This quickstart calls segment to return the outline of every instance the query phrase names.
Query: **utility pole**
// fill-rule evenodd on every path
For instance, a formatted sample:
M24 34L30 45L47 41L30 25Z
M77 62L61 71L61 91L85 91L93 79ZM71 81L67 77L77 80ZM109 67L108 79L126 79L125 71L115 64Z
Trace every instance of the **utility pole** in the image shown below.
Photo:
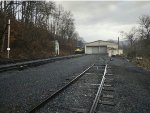
M8 38L7 51L7 57L9 60L10 56L10 18L8 21Z
M119 36L118 38L118 56L119 54Z

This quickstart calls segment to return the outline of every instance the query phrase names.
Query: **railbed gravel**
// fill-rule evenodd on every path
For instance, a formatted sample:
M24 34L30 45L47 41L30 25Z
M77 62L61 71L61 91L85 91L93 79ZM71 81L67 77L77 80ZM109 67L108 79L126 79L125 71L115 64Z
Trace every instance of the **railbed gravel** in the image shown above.
M73 78L89 66L98 59L102 60L102 64L106 64L105 60L108 60L108 57L99 57L96 55L89 55L76 58L63 60L50 63L33 68L29 68L24 70L18 71L17 70L0 73L0 113L27 113L29 109L36 105L45 98L64 85L66 81L68 81ZM110 63L113 68L113 72L115 75L114 83L115 91L114 95L116 104L112 112L119 113L150 113L150 73L140 68L135 66L129 62L125 59L119 58L111 58L113 59ZM83 106L80 110L77 105L68 109L68 107L64 107L65 110L61 112L72 110L73 111L79 110L84 111L87 105L83 103ZM79 88L76 85L69 88L70 94L66 95L67 99L71 93L71 95L75 95L74 91L75 91ZM46 107L50 109L44 109L54 112L59 106L54 107L53 111L49 106ZM93 99L93 96L85 96L84 93L83 97L89 97L89 101ZM75 101L71 103L65 103L65 105L72 106ZM86 84L84 89L90 86ZM77 101L76 97L73 98ZM94 80L97 77L93 77ZM80 86L82 82L78 84ZM59 104L61 105L63 100ZM64 106L60 106L61 108ZM96 80L93 81L96 82ZM76 90L73 89L76 88ZM95 94L94 93L89 94Z
M50 63L36 67L30 68L28 68L24 70L19 71L15 70L6 72L0 73L0 113L27 113L29 110L55 91L61 87L63 82L65 82L67 78L71 79L77 74L81 73L81 72L93 63L95 62L98 56L96 55L85 55L85 56L69 59L67 59Z
M93 67L87 71L81 78L72 85L70 86L56 97L46 104L46 105L36 112L37 113L87 113L89 110L92 104L95 97L95 95L98 89L100 83L102 79L102 76L104 72L104 66L102 69L98 69L95 67ZM103 64L102 63L102 61L99 61L99 65ZM96 63L98 64L97 61Z

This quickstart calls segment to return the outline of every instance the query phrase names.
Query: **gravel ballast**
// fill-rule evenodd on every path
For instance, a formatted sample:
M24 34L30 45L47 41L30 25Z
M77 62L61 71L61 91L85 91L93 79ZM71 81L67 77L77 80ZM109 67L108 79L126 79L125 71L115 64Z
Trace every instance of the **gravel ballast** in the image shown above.
M101 65L105 64L103 60L104 59L99 59L101 60L97 60L94 66L90 69L80 78L75 83L70 86L57 96L53 99L48 102L44 107L37 111L37 113L86 113L90 110L90 106L91 107L99 86L102 79L102 76L104 72L104 66L100 68L97 67L97 65Z
M0 113L11 113L9 112L16 113L25 113L30 109L41 101L49 95L53 93L55 91L62 86L63 82L65 82L67 78L71 79L77 74L81 72L93 63L94 63L98 56L94 55L87 55L81 57L63 60L39 66L34 68L30 68L20 71L10 71L1 73L0 78Z
M99 57L96 55L86 55L81 57L70 59L63 60L50 63L33 68L29 68L24 70L18 71L10 71L1 73L0 78L0 113L26 113L33 107L49 95L50 95L88 67L95 62L98 66L97 58L101 61L100 65L105 63L106 60L108 60L108 57ZM110 66L113 68L107 73L113 73L114 75L113 85L115 90L113 94L115 101L115 105L113 108L112 113L150 113L150 73L140 68L135 66L126 59L114 57L110 63ZM83 112L87 111L87 110L92 103L92 101L97 90L97 86L91 84L98 84L101 79L101 71L97 69L96 73L100 76L94 75L88 75L88 74L75 84L68 88L63 94L58 96L55 101L48 103L45 107L40 109L39 113L43 113L47 112L52 113L64 113ZM90 73L96 72L94 69L90 69L89 72ZM103 111L107 111L108 107L106 105L106 109ZM102 111L101 107L98 111Z

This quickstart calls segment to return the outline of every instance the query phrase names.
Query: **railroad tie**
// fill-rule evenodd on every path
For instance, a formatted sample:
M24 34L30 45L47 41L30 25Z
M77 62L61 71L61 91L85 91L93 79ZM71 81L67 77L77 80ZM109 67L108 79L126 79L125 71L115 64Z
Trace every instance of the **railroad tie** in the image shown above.
M70 110L74 113L87 113L89 111L87 109L79 108L71 108Z
M103 90L106 91L114 91L114 87L103 87Z
M112 95L108 94L104 94L103 93L102 98L108 98L113 99L115 97Z
M114 76L114 74L106 74L106 76Z
M99 100L99 103L103 105L115 106L113 105L115 105L113 101L105 101Z
M110 84L105 84L102 86L107 87L112 87L112 85Z
M95 113L111 113L111 112L99 111L97 112Z
M85 73L85 74L89 75L90 74L97 74L95 73L87 73L89 72Z
M109 69L113 69L110 67L106 68Z
M108 80L108 78L103 82L106 83L110 83L114 81L114 79L113 78L109 78Z

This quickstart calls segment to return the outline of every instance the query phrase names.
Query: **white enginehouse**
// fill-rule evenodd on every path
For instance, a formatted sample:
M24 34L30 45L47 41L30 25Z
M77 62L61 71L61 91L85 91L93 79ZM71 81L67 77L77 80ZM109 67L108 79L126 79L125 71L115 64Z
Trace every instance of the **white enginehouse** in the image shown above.
M85 44L85 54L108 54L110 56L115 55L119 55L123 54L123 50L122 49L118 49L118 44L111 42L99 40L97 41L96 41L88 43Z

